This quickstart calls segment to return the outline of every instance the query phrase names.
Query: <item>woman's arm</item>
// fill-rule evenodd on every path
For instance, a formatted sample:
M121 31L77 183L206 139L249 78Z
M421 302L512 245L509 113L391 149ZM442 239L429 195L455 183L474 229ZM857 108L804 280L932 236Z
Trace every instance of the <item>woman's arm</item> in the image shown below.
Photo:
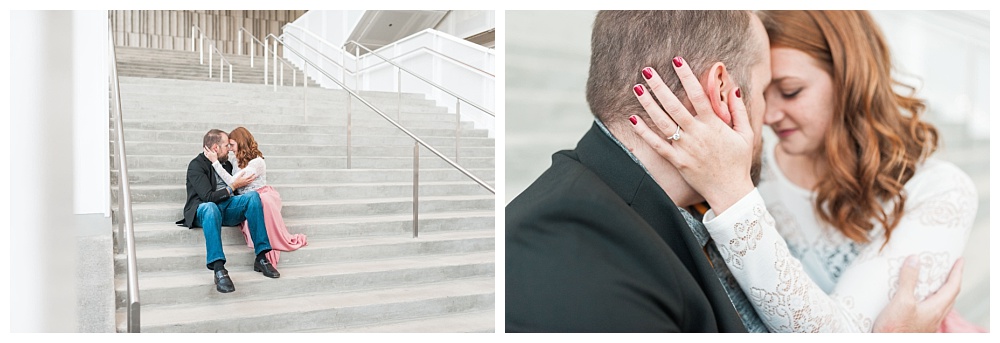
M871 331L873 318L885 307L894 291L902 261L910 254L920 254L929 266L945 266L925 273L935 281L922 277L920 283L925 295L940 286L949 268L963 248L971 220L964 230L950 235L928 235L936 226L920 226L921 218L935 218L934 213L956 205L924 205L927 199L941 198L936 191L924 189L907 189L909 196L906 214L885 250L880 251L885 235L876 232L871 243L863 247L859 257L843 273L833 293L827 295L805 273L800 262L791 256L759 194L749 181L748 174L752 145L756 142L748 125L746 109L736 92L731 90L728 103L734 126L729 130L711 111L711 107L691 100L699 115L695 119L662 82L655 72L648 77L650 88L663 105L662 110L647 92L636 91L637 97L659 129L667 134L680 127L681 139L665 140L655 133L638 116L630 118L638 134L655 150L675 166L687 182L714 207L705 217L707 227L729 267L771 331L807 332L822 331ZM691 99L707 99L686 64L675 69ZM971 212L962 216L974 217L976 200L973 195Z
M898 286L899 272L908 255L916 255L921 272L915 289L918 300L922 300L942 286L948 277L952 264L960 257L966 243L977 208L977 198L971 182L962 172L949 165L937 165L907 183L909 197L905 213L888 243L882 248L885 238L883 231L874 232L872 241L861 248L859 255L843 272L832 293L826 294L807 276L800 262L789 254L787 246L775 229L775 222L765 208L763 200L756 191L741 200L717 217L710 211L705 218L706 226L730 269L770 330L774 332L870 332L875 319L893 297Z

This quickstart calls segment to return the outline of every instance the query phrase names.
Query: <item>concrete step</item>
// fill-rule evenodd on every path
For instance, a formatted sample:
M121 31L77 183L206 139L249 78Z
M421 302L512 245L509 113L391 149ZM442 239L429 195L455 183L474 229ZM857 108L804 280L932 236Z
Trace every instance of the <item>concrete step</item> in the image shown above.
M271 124L241 123L237 121L225 121L185 122L167 121L160 119L143 120L139 119L131 120L126 119L123 124L126 134L126 142L131 131L140 130L169 131L183 131L200 132L202 137L210 128L218 128L226 131L239 126L244 126L255 135L264 133L285 134L295 133L300 134L331 134L346 135L346 123L336 123L331 125L315 124ZM352 130L352 137L373 136L394 136L407 137L398 128L387 126L379 126L365 127L364 130ZM454 126L447 128L407 128L410 132L422 139L434 137L455 137L455 130ZM460 129L459 133L461 137L487 137L488 131L480 129ZM108 124L110 129L114 130L116 122L112 121ZM194 141L201 141L200 137ZM113 140L115 135L111 135Z
M294 201L283 201L282 215L285 219L300 218L312 218L320 214L324 216L352 216L361 213L372 215L384 215L413 213L412 195L408 197L361 199ZM418 210L422 213L460 211L470 210L475 211L495 208L493 195L485 190L481 190L485 195L437 196L420 196ZM133 222L138 223L158 222L163 223L172 223L183 218L183 201L167 203L132 203ZM112 211L117 213L117 208Z
M143 310L142 332L292 332L324 328L332 330L366 326L387 321L400 321L450 313L481 312L493 309L496 295L493 291L494 279L490 277L479 277L416 286L398 287L362 292L338 293L316 293L284 298L254 300L197 306L188 304Z
M227 116L240 111L247 115L332 116L345 118L350 105L353 117L362 118L370 117L375 112L368 107L356 101L350 104L341 99L316 98L276 100L264 100L248 101L236 93L227 96L205 97L201 99L188 99L184 101L173 98L158 98L154 95L134 96L122 96L123 111L126 118L161 117L168 115L190 113L210 113L214 116ZM373 105L388 116L394 119L398 117L407 118L427 118L440 121L449 120L454 123L456 115L445 108L429 104L404 102L401 108L397 101L382 101ZM189 104L197 104L194 108Z
M347 135L340 132L325 134L281 133L252 133L257 143L280 144L337 145L345 145L347 141ZM129 130L125 136L125 142L170 142L174 143L195 142L201 142L207 130L187 131L153 130ZM377 145L390 146L413 146L415 140L401 133L394 135L362 135L352 133L351 144L358 146L373 146ZM458 144L463 147L495 147L495 142L494 138L480 137L460 137ZM420 138L433 146L447 146L454 147L455 143L454 131L452 136L439 137L425 136ZM114 129L109 129L109 134L114 134Z
M413 182L398 182L354 183L325 183L283 184L269 183L280 193L283 203L303 201L331 199L345 200L383 197L396 198L412 196L413 190ZM186 187L184 183L164 185L134 185L130 187L133 204L152 203L170 203L183 204L187 198ZM428 181L419 183L419 196L474 195L491 194L474 181ZM111 194L113 202L118 199L118 190L114 189ZM487 181L490 186L495 188L492 182Z
M319 239L308 239L308 245L295 251L282 252L279 267L284 268L294 266L321 264L336 261L342 262L386 259L405 257L417 258L424 255L443 254L452 254L493 251L495 241L492 227L487 229L452 231L426 232L421 234L416 238L412 238L412 234L400 234L392 236L354 237ZM158 272L197 271L206 272L206 253L204 244L185 246L162 246L155 244L136 244L137 265L140 274ZM253 249L247 246L241 235L237 240L223 240L223 247L226 257L228 270L233 271L251 269L254 257ZM125 257L119 253L115 258L115 267L122 271L125 266ZM180 227L176 229L187 231L189 235L203 235L200 228L190 229ZM223 230L239 231L237 228L227 227Z
M454 332L469 333L490 333L495 332L495 311L489 310L487 311L467 312L451 315L417 319L386 324L350 328L337 330L330 328L325 328L306 331L309 332L330 332L353 333L450 333Z
M144 94L184 94L206 96L235 94L243 94L251 98L267 97L269 99L300 99L304 92L308 98L344 98L348 95L346 91L335 89L328 89L316 87L307 87L303 89L299 87L280 87L275 91L273 85L251 84L232 84L226 83L222 87L218 81L175 80L158 78L128 77L121 77L122 93L138 92ZM369 91L365 90L357 93L369 101L377 101L381 99L394 101L399 98L428 101L422 94L410 93L399 94L395 92Z
M492 250L459 255L451 254L440 255L408 256L399 258L348 262L332 261L320 264L290 266L278 265L281 278L269 279L254 271L251 266L227 265L227 269L236 289L234 293L222 294L215 289L212 272L205 269L174 272L154 272L141 274L139 280L142 305L144 310L156 307L190 303L194 304L203 303L242 301L265 298L293 297L300 294L320 292L339 293L354 292L392 287L410 286L473 277L492 277L494 273L494 255ZM117 306L125 306L127 300L126 283L119 280L115 286Z
M293 169L297 168L314 169L336 169L347 168L347 158L342 156L272 156L267 157L268 168L283 169ZM126 160L129 170L136 169L177 169L184 170L197 153L193 151L189 154L179 155L138 155L126 150L127 156ZM382 157L352 156L351 167L358 169L405 169L413 167L413 157ZM460 156L457 163L467 169L495 168L495 159L491 157L470 157ZM453 168L438 157L421 149L419 165L421 169L430 169ZM443 151L441 152L450 158L453 153Z
M294 218L284 220L289 233L306 235L308 240L337 239L361 237L412 235L412 213L391 215L370 215L360 214L353 216ZM495 218L495 211L491 209L480 211L421 213L418 219L418 231L420 235L438 232L447 232L488 229L494 226ZM190 229L178 226L171 222L166 223L139 223L134 226L136 243L143 246L178 247L204 246L204 238L200 229ZM221 231L223 242L238 242L244 239L238 227L226 227Z
M347 156L347 147L342 145L290 144L272 144L260 143L259 150L267 156L291 156L298 155L321 156ZM166 142L131 142L126 140L125 148L126 156L134 154L139 155L166 155L181 154L186 152L195 155L203 151L201 141L190 141L182 143ZM351 155L355 157L377 156L382 157L412 157L414 153L412 144L408 146L362 146L352 140ZM493 157L496 149L492 146L486 147L467 147L459 147L459 155L465 157ZM439 151L446 156L454 155L453 145L445 151ZM114 152L114 143L109 142L109 153ZM431 154L430 152L422 148L422 153Z
M202 112L182 112L142 118L130 117L127 113L127 108L123 123L129 123L135 121L180 121L192 123L202 123L201 127L208 127L207 123L232 122L235 126L245 126L250 130L252 126L260 124L283 125L329 125L346 127L347 123L346 117L324 115L320 116L282 115L249 114L235 109L231 112L210 114ZM400 120L387 114L390 118L408 130L413 129L449 129L454 132L456 125L453 117L447 120L433 120L413 119L409 116L405 116ZM352 130L361 131L380 127L396 129L389 121L382 117L375 114L368 115L358 114L351 117ZM463 121L458 129L467 130L474 129L474 123Z
M279 107L266 104L245 103L228 106L184 107L172 108L165 106L155 109L139 109L128 106L123 107L125 121L149 119L155 120L163 118L196 122L208 120L241 122L246 123L274 123L286 118L288 123L313 123L332 124L345 127L348 119L346 106L307 106L304 111L301 100L299 104ZM388 118L398 122L433 121L445 128L455 129L457 118L455 114L436 109L420 109L424 112L405 112L397 114L393 105L393 109L379 108ZM368 122L388 123L383 117L368 109L360 109L355 107L350 117L353 124Z
M273 185L304 183L381 182L412 182L413 174L412 169L278 169L268 168L267 174L268 182ZM183 167L172 169L128 169L131 186L154 185L183 185L186 180L186 171ZM453 168L435 169L421 168L419 176L420 182L457 181L465 181L470 179ZM493 180L495 175L494 169L471 169L470 172L483 180ZM111 184L118 184L118 173L117 169L111 169Z

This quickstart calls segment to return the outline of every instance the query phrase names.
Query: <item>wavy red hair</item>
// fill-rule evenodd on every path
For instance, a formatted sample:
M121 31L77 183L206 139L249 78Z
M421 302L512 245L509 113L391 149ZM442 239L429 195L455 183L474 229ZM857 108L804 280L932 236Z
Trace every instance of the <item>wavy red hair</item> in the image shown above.
M259 157L263 158L263 154L258 150L258 145L253 136L246 128L241 126L236 128L229 134L229 138L236 141L238 145L238 149L235 154L237 158L239 168L245 168L248 162L253 159Z
M866 11L763 11L760 15L769 36L771 47L784 47L799 50L813 57L825 67L834 81L835 105L831 126L822 149L825 175L821 175L815 188L816 196L814 206L821 219L854 241L864 243L869 241L869 234L877 221L884 228L887 243L904 212L906 197L903 186L914 175L916 166L936 150L939 138L936 128L919 119L925 108L924 102L914 97L915 89L892 78L891 57L883 35L872 17ZM893 86L908 89L909 96L896 92ZM882 206L888 202L892 204L888 213Z

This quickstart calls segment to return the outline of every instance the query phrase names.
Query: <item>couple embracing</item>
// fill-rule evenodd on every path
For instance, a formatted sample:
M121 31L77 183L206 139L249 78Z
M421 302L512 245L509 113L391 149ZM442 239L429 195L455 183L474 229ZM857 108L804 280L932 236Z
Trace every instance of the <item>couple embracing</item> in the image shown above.
M189 163L186 176L187 201L184 208L184 218L176 223L190 228L201 227L205 238L207 260L206 267L214 272L214 281L217 291L224 293L234 292L235 287L225 267L226 259L222 247L221 226L241 226L247 245L255 250L253 269L270 278L277 278L281 275L276 269L280 251L293 251L307 244L305 234L289 234L281 214L281 199L279 193L266 183L266 164L256 141L250 132L244 127L239 127L229 133L216 129L209 130L203 137L203 151ZM231 151L236 157L236 164L230 163L228 156Z
M551 167L506 207L506 331L585 332L944 332L981 330L950 311L959 288L963 251L977 208L976 192L969 177L952 164L930 157L938 145L937 129L920 119L924 102L896 91L887 44L869 13L857 11L599 11L593 27L587 100L596 121L574 149L553 154ZM765 147L760 136L766 122L779 139Z

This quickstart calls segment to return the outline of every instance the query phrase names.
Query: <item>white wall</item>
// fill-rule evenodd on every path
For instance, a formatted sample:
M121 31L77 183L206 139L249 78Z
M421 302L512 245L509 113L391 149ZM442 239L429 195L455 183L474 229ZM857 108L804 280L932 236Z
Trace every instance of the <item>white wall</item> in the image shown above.
M360 20L364 11L310 11L284 29L284 33L298 38L289 38L285 40L288 45L325 70L326 75L306 66L307 74L318 82L323 88L340 89L330 78L339 80L354 89L395 92L399 86L404 92L421 93L454 113L456 109L456 98L404 72L400 74L394 67L376 56L364 55L356 62L351 52L344 53L340 48ZM426 29L375 51L378 54L451 91L492 112L495 105L495 78L491 76L495 69L495 51L432 29ZM446 26L458 31L472 31L481 32L493 23L493 11L452 11L458 13ZM492 138L496 120L473 106L462 104L460 109L463 120L474 122L476 128L487 129ZM301 68L306 65L299 56L286 51L284 57ZM435 55L421 48L437 51L458 61L453 61ZM317 50L330 58L322 58ZM357 77L349 73L359 71ZM478 73L473 68L484 71Z
M963 124L968 132L975 137L984 138L989 136L989 68L989 13L985 11L871 11L872 15L879 23L889 43L895 65L910 84L919 87L918 95L927 100L928 110L942 122Z
M461 38L465 38L492 29L496 28L494 11L470 10L451 10L434 29L450 35Z
M291 24L295 27L286 27L284 31L302 40L291 38L285 40L286 44L305 56L337 80L342 82L346 82L348 87L355 87L354 78L347 75L341 66L346 66L347 70L356 70L355 62L353 58L344 54L341 48L360 21L365 11L359 10L348 11L342 10L310 10ZM311 67L306 67L306 72L308 76L319 83L322 88L337 89L341 88L337 84L323 74ZM286 51L283 57L301 68L306 65L298 55ZM307 34L296 28L312 32L315 36ZM321 57L323 55L333 58L332 60ZM305 48L306 44L317 50Z
M100 213L110 217L110 175L108 155L109 151L108 50L108 11L73 11L73 32L72 36L73 62L73 137L72 146L73 158L74 214L85 214Z
M10 66L11 93L10 140L11 144L10 193L10 256L17 260L8 260L10 267L10 331L15 332L71 332L76 330L75 269L75 238L73 220L74 200L73 125L75 77L73 59L75 16L70 11L15 11L10 14L10 26L19 30L10 36Z
M452 92L485 109L493 111L495 104L495 78L490 75L495 73L495 51L432 29L427 29L376 50L375 53ZM382 91L396 91L399 81L404 92L421 93L453 113L458 103L455 97L405 72L399 73L395 67L372 55L364 55L359 62L362 69L361 84L362 89ZM463 102L461 106L462 120L474 122L476 128L487 129L492 137L495 129L495 119L484 112ZM448 57L442 57L425 49L436 51Z

